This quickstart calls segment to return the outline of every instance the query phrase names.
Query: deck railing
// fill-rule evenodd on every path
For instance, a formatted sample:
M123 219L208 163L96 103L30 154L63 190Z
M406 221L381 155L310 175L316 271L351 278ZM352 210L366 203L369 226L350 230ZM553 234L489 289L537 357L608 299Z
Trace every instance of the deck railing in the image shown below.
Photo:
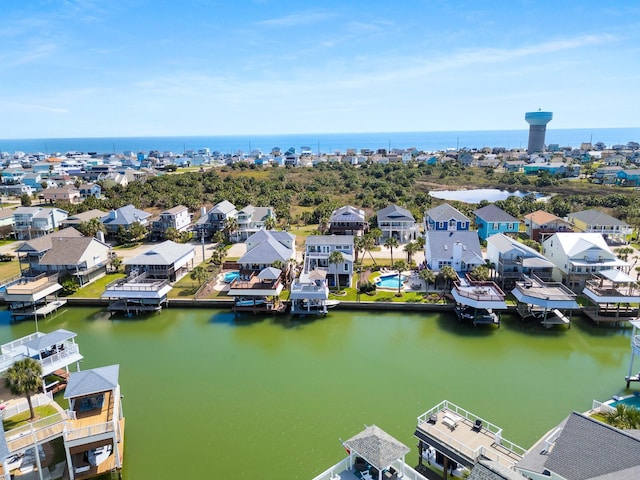
M40 362L43 367L46 367L61 361L66 358L79 354L79 346L74 343L66 343L64 350L58 352L52 355L43 358Z
M20 450L28 447L33 444L40 443L61 435L64 429L64 424L66 420L66 412L59 412L57 413L9 431L5 433L7 445L10 452Z
M72 423L68 422L64 434L65 441L89 437L105 433L114 431L114 424L111 420L110 422L105 422L84 427L74 428Z
M616 409L608 404L607 403L598 401L594 399L592 403L592 411L595 411L604 414L612 412L615 412Z
M2 419L10 418L29 409L28 403L20 401L5 408L2 412ZM53 401L51 397L47 395L42 394L38 394L31 397L32 404L34 408L51 403Z

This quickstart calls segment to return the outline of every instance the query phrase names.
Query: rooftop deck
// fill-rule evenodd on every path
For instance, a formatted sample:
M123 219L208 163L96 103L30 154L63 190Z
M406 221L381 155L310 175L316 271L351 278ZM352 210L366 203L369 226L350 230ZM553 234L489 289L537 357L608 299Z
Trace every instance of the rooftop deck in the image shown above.
M534 276L526 277L523 281L516 282L516 287L511 291L515 298L520 302L549 309L557 308L562 309L578 309L579 307L575 300L576 295L567 287L559 282L545 282Z
M527 450L502 438L502 428L495 425L447 401L443 401L419 417L415 436L440 451L451 459L468 467L472 467L480 458L484 458L495 461L506 467L510 468L518 462L525 454ZM477 428L476 421L481 422L481 427Z
M460 304L477 308L507 309L504 293L495 282L489 281L470 281L463 279L454 283L454 287L452 291L452 295L456 302Z

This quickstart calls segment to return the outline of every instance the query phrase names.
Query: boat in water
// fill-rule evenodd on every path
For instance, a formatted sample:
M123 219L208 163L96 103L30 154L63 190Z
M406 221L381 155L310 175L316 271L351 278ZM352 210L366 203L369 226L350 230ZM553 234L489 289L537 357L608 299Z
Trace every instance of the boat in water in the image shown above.
M113 446L110 444L108 444L89 450L87 456L88 463L94 466L98 466L108 459L109 456L111 455Z

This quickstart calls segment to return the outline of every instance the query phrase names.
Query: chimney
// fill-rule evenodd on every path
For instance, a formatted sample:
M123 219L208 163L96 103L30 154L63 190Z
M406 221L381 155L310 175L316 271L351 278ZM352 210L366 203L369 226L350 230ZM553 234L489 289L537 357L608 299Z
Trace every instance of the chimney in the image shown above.
M456 272L460 272L462 269L462 263L461 256L462 258L463 247L462 243L458 241L453 244L452 251L452 266Z

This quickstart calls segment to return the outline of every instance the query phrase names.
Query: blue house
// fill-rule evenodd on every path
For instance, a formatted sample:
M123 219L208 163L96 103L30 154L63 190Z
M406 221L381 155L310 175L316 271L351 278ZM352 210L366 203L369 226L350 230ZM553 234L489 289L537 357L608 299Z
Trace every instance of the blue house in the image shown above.
M425 217L425 231L468 231L470 228L471 220L455 208L448 204L444 203L427 211Z
M491 204L474 211L476 224L478 231L478 235L483 242L490 236L500 233L506 234L511 233L517 234L520 226L520 221L495 205Z
M628 169L626 170L618 171L617 174L616 184L624 186L636 186L640 185L640 169Z

